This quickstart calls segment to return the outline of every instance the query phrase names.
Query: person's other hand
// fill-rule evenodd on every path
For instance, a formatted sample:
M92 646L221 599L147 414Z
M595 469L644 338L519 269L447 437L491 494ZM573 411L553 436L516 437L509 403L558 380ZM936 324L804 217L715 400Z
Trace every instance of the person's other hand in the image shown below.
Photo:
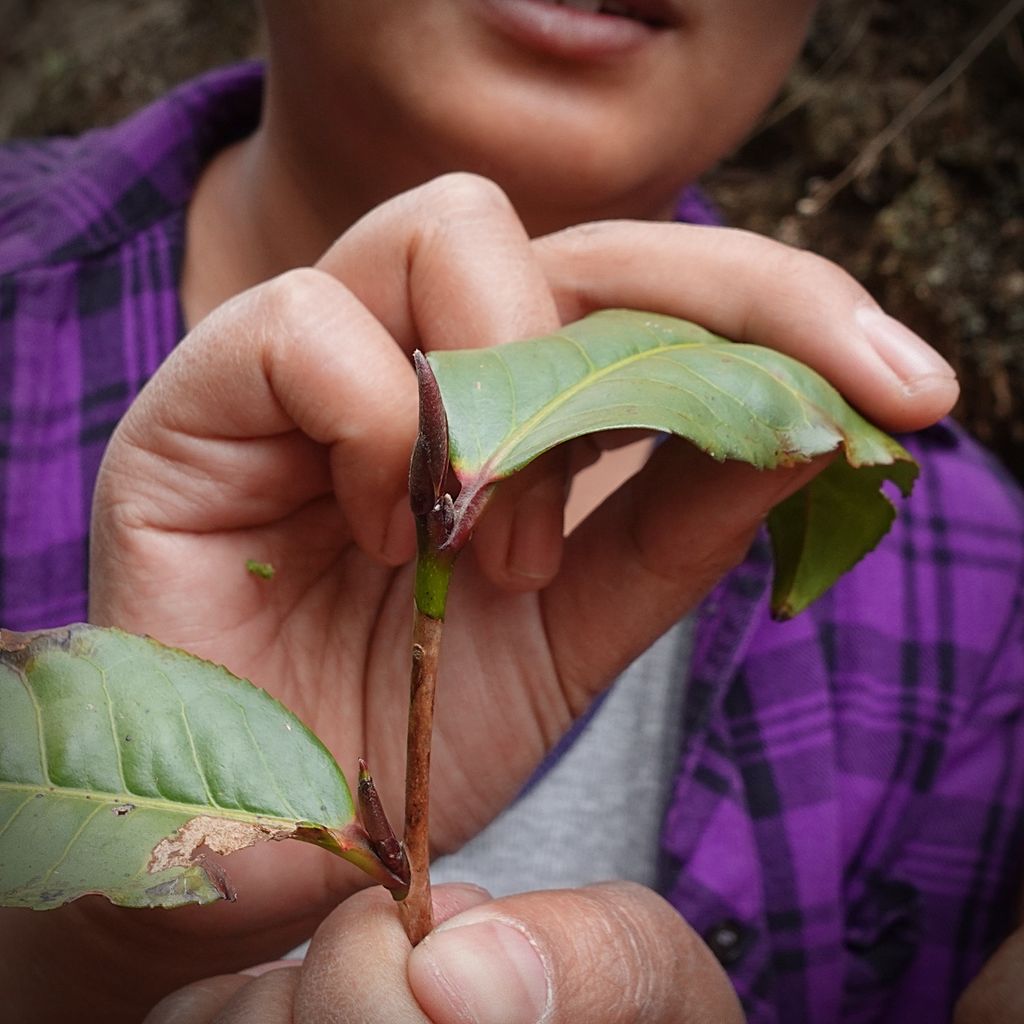
M434 892L440 926L411 952L392 900L381 890L367 890L349 899L328 917L316 933L305 962L265 966L253 974L223 975L198 982L165 998L143 1024L463 1024L468 1020L483 1024L685 1024L740 1024L744 1017L729 980L704 943L660 896L632 883L609 883L578 889L528 893L491 901L480 889L441 885Z
M957 392L951 373L925 344L885 316L851 277L819 258L740 231L611 221L531 241L498 188L478 178L455 174L396 198L359 221L314 267L286 274L227 303L192 330L133 404L111 441L95 492L90 617L188 649L252 680L297 712L347 767L366 756L392 815L402 788L414 539L405 486L418 409L411 350L488 345L546 333L596 307L631 306L696 319L724 335L785 350L820 370L871 418L890 428L922 427L948 410ZM624 666L691 608L743 554L767 511L820 468L816 464L767 473L739 463L717 464L685 444L670 442L563 542L564 454L558 451L519 474L493 503L455 574L442 659L433 759L432 837L439 852L457 847L498 813L577 714ZM213 912L144 915L127 925L122 911L91 911L90 931L133 936L130 953L160 967L139 972L140 984L183 983L198 962L214 973L276 956L305 937L358 883L354 869L301 844L284 842L241 853L229 864L240 902ZM244 570L250 557L276 565L273 581L255 579Z
M997 949L960 997L954 1010L953 1024L1004 1024L1024 1020L1024 885L1017 900L1016 929Z

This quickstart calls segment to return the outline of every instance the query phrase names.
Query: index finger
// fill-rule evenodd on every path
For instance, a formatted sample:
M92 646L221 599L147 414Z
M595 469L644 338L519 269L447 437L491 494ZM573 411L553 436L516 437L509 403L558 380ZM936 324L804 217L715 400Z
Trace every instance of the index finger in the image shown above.
M386 330L407 355L417 347L426 350L482 347L551 333L561 325L551 288L524 227L506 196L496 184L473 174L449 174L387 201L349 229L320 260L317 266L341 281ZM533 502L532 527L549 567L557 565L561 547L564 474L559 463L548 460L527 469L519 484L540 497ZM475 545L496 579L502 580L512 527L513 508L507 504L494 509ZM412 517L404 517L405 543L394 548L408 557L412 547ZM392 470L387 476L396 481L401 476Z
M384 202L350 228L323 256L316 266L341 280L386 329L408 355L417 347L424 349L480 347L548 333L559 326L557 310L549 285L526 232L507 197L495 183L472 174L454 172Z

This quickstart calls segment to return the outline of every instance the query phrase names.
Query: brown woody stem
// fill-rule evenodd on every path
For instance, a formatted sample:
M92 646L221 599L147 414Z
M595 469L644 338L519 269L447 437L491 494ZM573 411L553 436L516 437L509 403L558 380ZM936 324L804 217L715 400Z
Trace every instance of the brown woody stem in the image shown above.
M407 749L405 823L404 843L411 871L409 894L400 906L407 936L414 946L434 928L429 875L429 816L430 760L435 692L444 616L455 554L441 554L438 550L449 522L451 501L446 494L428 513L417 517L418 552L414 593L414 614Z
M432 617L416 608L413 635L406 780L405 835L404 842L411 869L411 881L408 896L400 905L407 936L414 946L434 928L429 873L429 793L431 738L436 678L443 624L443 620Z

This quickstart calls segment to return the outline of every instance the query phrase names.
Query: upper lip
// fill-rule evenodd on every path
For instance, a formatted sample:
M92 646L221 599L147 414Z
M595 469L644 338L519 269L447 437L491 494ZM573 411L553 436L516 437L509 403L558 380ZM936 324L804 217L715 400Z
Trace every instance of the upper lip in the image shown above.
M613 7L621 7L632 17L658 27L663 27L677 25L681 19L680 15L671 0L607 0L607 5Z

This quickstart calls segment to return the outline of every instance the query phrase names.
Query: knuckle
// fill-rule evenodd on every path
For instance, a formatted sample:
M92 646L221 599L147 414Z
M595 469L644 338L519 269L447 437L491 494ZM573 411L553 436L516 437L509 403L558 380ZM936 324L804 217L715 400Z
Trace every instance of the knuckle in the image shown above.
M460 171L446 174L432 180L418 190L418 201L425 202L428 209L436 219L446 219L450 216L489 214L510 215L513 211L511 201L501 187L495 182L481 175Z
M643 520L632 522L626 534L635 563L657 584L676 588L684 579L690 592L696 598L706 593L725 575L742 562L763 519L763 514L750 512L736 521L718 523L714 533L689 534L676 545L665 544L664 530Z
M706 594L731 571L739 566L744 560L764 519L764 515L753 515L743 522L723 531L723 535L718 543L695 559L685 568L695 591L702 596Z
M328 294L338 287L338 283L325 272L311 267L301 267L287 271L259 286L259 296L260 312L275 324L287 324L307 318L311 310L315 310Z

